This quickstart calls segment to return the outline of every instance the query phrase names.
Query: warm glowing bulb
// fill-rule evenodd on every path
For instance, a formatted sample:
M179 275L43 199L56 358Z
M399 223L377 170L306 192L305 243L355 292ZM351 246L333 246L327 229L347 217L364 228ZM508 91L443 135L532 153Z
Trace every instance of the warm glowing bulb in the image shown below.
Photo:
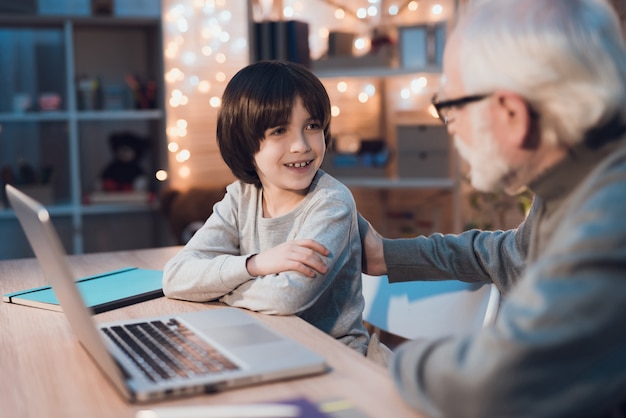
M179 168L178 173L181 178L185 178L189 177L190 173L190 171L189 167L185 166L183 166Z
M209 81L203 80L204 81L200 81L198 85L198 90L202 93L207 93L210 91L211 85Z
M158 170L155 174L156 179L159 181L163 181L167 180L168 176L168 175L167 171L160 169L162 170Z
M337 83L337 90L342 93L346 92L348 87L347 83L343 81L341 81Z
M409 99L411 96L411 91L408 89L405 88L400 91L400 95L402 99Z
M335 117L339 116L341 112L339 107L335 105L334 105L332 106L331 107L331 114L334 118Z
M427 85L428 83L427 79L424 77L418 77L417 79L413 79L410 84L411 85L411 89L414 93L418 93L422 92Z
M219 34L219 38L222 43L228 43L230 39L230 34L227 32L223 31Z
M169 71L165 74L165 78L167 82L171 83L184 80L185 76L185 74L179 69L175 67Z
M177 20L176 27L177 25L177 30L182 33L186 33L188 31L189 27L189 25L186 19L182 18L180 18Z
M226 57L225 54L221 53L217 53L215 57L216 62L222 64L226 61Z
M184 119L178 119L176 123L178 129L186 129L188 125L188 122Z
M209 101L210 106L214 108L218 108L221 104L221 100L219 97L215 96L213 97L211 97L211 99Z
M176 156L176 160L181 163L187 161L190 157L190 153L188 150L184 149L183 148Z
M166 47L165 54L168 58L172 58L176 56L179 47L177 43L173 42L169 42Z
M357 38L354 42L354 47L358 50L362 50L366 48L367 44L366 40L363 38Z
M369 96L364 92L362 92L358 94L358 98L359 102L364 103L365 103L369 100Z
M181 105L186 105L188 102L188 98L178 89L176 89L172 91L171 97L169 101L170 105L174 107L177 107Z
M194 64L196 60L196 54L190 51L188 51L184 53L181 58L183 63L187 65L188 66L190 66Z
M168 146L168 150L173 153L177 152L179 149L179 145L177 142L171 141L173 142L169 142Z
M419 6L417 1L410 1L408 5L408 10L411 11L415 11L417 10Z
M216 80L219 82L224 82L226 79L226 74L223 72L217 72L215 76Z
M345 12L343 9L339 8L335 10L334 15L336 19L341 20L345 18Z
M232 18L232 14L230 10L224 10L220 12L218 16L219 20L226 23L226 22L230 22L230 21Z
M363 19L367 17L367 9L365 8L359 8L356 13L356 15L359 19Z

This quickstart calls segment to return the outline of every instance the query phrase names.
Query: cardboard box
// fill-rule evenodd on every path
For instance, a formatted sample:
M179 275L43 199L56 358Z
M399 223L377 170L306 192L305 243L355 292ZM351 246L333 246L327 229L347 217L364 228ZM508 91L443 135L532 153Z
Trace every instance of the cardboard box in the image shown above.
M400 178L448 178L450 174L450 140L445 127L441 126L413 125L415 126L397 126L397 137L398 174Z
M434 24L424 24L409 26L402 26L398 28L399 40L400 61L402 68L410 68L417 69L431 67L440 68L442 64L443 51L445 46L447 29L445 22L439 22Z

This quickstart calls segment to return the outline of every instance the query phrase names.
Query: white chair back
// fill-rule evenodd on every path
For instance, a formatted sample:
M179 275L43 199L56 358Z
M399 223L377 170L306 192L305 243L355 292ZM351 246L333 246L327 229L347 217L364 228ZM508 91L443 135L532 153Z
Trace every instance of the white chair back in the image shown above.
M495 321L500 301L500 293L494 285L471 284L458 281L414 281L389 284L386 276L371 276L362 274L363 294L365 299L364 320L379 329L408 339L433 338L471 332L491 324Z

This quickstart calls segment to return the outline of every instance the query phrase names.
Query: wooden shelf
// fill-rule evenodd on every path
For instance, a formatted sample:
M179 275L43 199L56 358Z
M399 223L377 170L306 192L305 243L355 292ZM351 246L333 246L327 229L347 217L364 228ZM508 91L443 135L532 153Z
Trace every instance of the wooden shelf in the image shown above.
M158 219L158 206L152 202L138 203L119 202L85 205L82 197L95 188L100 179L102 171L114 158L110 144L111 135L120 132L128 132L150 139L150 147L145 153L140 163L148 179L148 189L157 193L161 184L152 175L159 169L166 168L165 112L163 108L163 64L160 17L84 16L34 16L0 14L0 22L7 56L8 74L14 74L10 80L0 80L0 89L7 97L1 104L0 120L3 140L0 145L3 167L11 170L16 182L20 181L22 161L37 173L50 169L52 173L49 180L50 196L39 197L59 223L60 236L70 254L78 254L88 251L103 251L164 245L167 239L162 221ZM0 209L0 235L7 237L0 246L0 259L30 256L29 248L22 236L18 222L12 209L4 207ZM132 92L126 85L127 74L135 74L145 80L154 80L157 85L156 109L134 109ZM54 92L62 99L61 110L13 112L11 98L20 93L29 94L36 109L39 93ZM115 109L82 110L83 99L76 81L79 77L97 78L101 91L95 93L94 107L107 106L107 94L115 94Z
M330 68L316 69L314 65L313 65L312 69L319 78L358 77L382 78L406 75L419 74L440 74L441 70L440 68L432 67L414 68L392 67L367 67L343 68L339 67L335 68Z
M361 177L349 178L337 178L348 187L371 188L402 189L446 189L453 190L457 186L457 182L450 178L404 178L400 179L380 178L365 178Z

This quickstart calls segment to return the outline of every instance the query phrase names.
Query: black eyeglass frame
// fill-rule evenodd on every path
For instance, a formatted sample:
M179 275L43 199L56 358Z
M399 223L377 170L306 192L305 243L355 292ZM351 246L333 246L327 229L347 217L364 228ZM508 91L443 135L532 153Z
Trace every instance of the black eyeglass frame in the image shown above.
M491 95L491 93L487 94L480 94L464 96L459 98L447 100L439 101L437 94L433 95L431 102L435 109L438 117L444 125L447 125L448 119L442 115L441 110L448 108L457 107L461 107L467 104L483 100Z

